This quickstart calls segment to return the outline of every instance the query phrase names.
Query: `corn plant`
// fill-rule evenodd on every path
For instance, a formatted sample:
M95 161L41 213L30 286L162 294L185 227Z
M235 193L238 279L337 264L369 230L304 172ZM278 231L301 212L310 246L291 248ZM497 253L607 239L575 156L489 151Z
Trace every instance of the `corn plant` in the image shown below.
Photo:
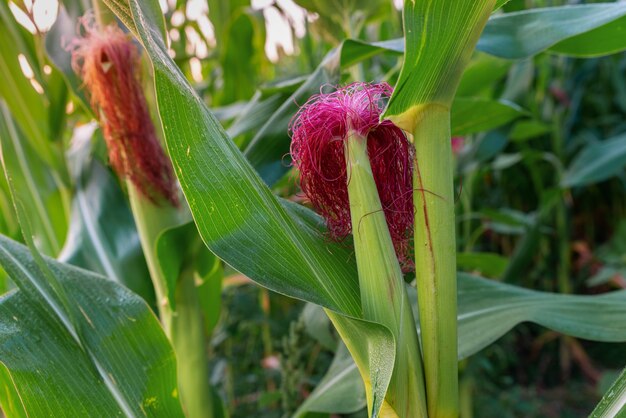
M228 409L210 377L209 339L219 321L222 281L231 268L268 290L306 303L302 320L335 354L326 374L302 403L283 412L299 417L366 411L368 417L466 417L458 366L523 322L533 322L557 333L576 350L572 337L613 343L626 342L626 290L614 290L595 295L573 295L570 278L567 200L572 190L623 174L626 141L623 133L584 149L566 169L558 119L553 127L528 119L531 111L515 103L525 67L534 56L597 57L623 52L626 6L623 2L564 5L502 13L506 0L405 0L401 16L403 38L358 39L368 22L383 11L393 29L394 7L382 1L361 8L347 1L334 16L332 2L302 0L301 5L320 14L318 22L335 45L306 77L253 92L254 68L250 59L242 66L232 65L231 48L255 46L253 41L235 44L252 25L233 2L210 1L223 84L210 81L211 107L182 70L188 63L175 61L169 43L172 36L157 0L95 0L91 5L65 0L50 32L31 34L18 25L7 3L0 3L0 68L5 81L0 84L0 135L4 175L1 186L0 282L7 293L0 300L0 406L7 417L39 416L228 417ZM476 181L483 169L479 155L466 165L456 143L477 134L476 155L490 142L485 134L513 126L511 136L521 141L551 131L554 149L539 156L556 167L557 179L544 191L541 178L532 178L546 200L508 260L495 254L473 252L472 222L457 222L457 215L471 215ZM559 239L557 292L520 287L519 278L531 262L546 218L555 216ZM591 415L606 418L626 412L623 372ZM307 206L286 198L279 191L290 174L296 176ZM493 99L494 83L509 73L504 99ZM234 9L232 28L223 19ZM331 325L339 340L325 337ZM68 103L80 110L67 117ZM501 280L478 277L479 271Z

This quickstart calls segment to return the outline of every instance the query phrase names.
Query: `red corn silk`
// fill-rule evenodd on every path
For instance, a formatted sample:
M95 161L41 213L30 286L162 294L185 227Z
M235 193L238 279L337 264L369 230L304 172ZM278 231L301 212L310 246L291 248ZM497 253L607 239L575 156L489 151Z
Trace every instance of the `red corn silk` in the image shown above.
M463 148L465 144L465 138L463 137L452 137L451 140L451 145L452 151L454 155L459 155L463 149Z
M301 108L291 121L290 130L292 139L291 154L294 166L299 170L301 188L317 212L325 218L330 236L337 241L344 238L352 231L347 184L347 175L344 144L350 128L367 138L367 148L374 178L395 250L403 270L408 271L414 267L410 257L414 221L412 174L414 149L402 130L387 120L380 122L380 115L393 89L386 83L373 84L355 83L330 93L315 95Z
M69 46L72 52L72 66L81 77L90 96L91 105L95 113L99 116L109 154L110 163L121 178L129 178L141 193L157 204L162 197L174 205L178 204L176 183L171 164L164 152L155 132L141 84L139 53L132 41L115 25L99 28L87 22L84 26L86 32L84 37L74 40Z

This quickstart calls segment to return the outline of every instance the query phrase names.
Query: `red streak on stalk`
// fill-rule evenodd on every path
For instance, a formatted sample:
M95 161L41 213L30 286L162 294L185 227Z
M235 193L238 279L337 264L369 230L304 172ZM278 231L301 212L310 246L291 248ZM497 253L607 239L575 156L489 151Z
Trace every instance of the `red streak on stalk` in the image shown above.
M433 247L433 242L430 223L428 209L426 199L426 191L424 188L423 181L421 173L417 159L416 158L415 163L417 178L419 185L419 191L422 197L422 205L424 220L424 224L426 228L427 236L428 241L427 246L431 261L432 277L434 278L436 275L437 265L436 265ZM433 284L436 290L437 282L433 280ZM435 195L439 198L441 196Z

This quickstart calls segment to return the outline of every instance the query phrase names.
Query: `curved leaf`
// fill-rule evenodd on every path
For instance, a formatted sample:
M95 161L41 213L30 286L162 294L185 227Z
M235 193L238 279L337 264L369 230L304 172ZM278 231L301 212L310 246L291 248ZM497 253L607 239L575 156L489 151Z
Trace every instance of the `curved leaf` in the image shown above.
M452 135L459 136L491 130L514 120L522 116L525 112L518 106L510 102L493 100L491 99L458 97L453 101L451 112L451 117Z
M348 250L341 245L329 243L320 230L315 234L304 234L298 219L285 209L279 199L275 197L248 163L192 88L167 54L165 46L143 8L149 9L148 3L131 2L141 39L153 63L159 108L163 123L167 146L184 193L201 236L209 248L227 263L272 290L319 304L338 311L357 316L360 311L359 293L355 266Z
M67 223L61 183L55 174L25 138L23 132L14 121L13 115L9 111L4 103L0 101L0 153L3 167L6 178L10 178L28 212L33 214L31 221L34 235L38 248L47 255L55 256L60 252L67 228Z
M618 19L585 33L567 39L562 41L550 48L550 52L576 57L587 58L600 56L617 53L626 49L626 16L623 16Z
M590 416L592 418L608 418L623 417L626 413L626 369L624 369L618 378L609 389Z
M304 417L309 412L344 414L352 413L364 408L366 405L365 393L359 372L346 347L341 343L338 347L334 358L329 368L324 376L315 388L294 414L294 418Z
M326 349L335 351L337 344L337 338L334 337L329 319L322 307L311 303L306 303L300 317L304 324L308 334L315 339Z
M624 171L624 167L626 167L626 135L622 135L600 142L595 142L588 145L576 156L567 169L561 182L561 187L573 187L582 186L599 182L610 178Z
M25 134L27 139L40 156L49 163L53 161L50 155L51 150L48 144L49 138L49 117L44 96L36 91L22 71L18 57L21 54L34 72L39 70L34 64L33 52L29 46L25 44L26 40L22 37L19 25L13 18L7 2L0 2L0 75L3 81L0 85L0 95L6 102L20 127Z
M533 322L564 334L595 341L614 342L626 342L626 324L623 320L626 315L626 290L591 296L567 295L530 290L463 273L458 273L458 302L459 360L466 358L491 344L522 322ZM342 393L347 386L354 385L350 396L359 397L359 377L347 373L336 381L338 392ZM332 366L319 390L322 396L332 396L326 391L333 392L333 388L328 388ZM414 309L415 318L418 317L416 288L407 285ZM349 364L346 359L345 370L349 369ZM419 331L419 319L415 321ZM311 411L318 410L308 406ZM310 403L315 405L315 399Z
M465 274L458 274L459 288L458 294L459 308L458 320L459 332L459 358L464 358L479 351L499 338L520 322L533 322L561 333L589 340L611 342L626 342L626 324L623 320L626 316L626 290L591 296L557 294L530 290Z
M619 2L607 3L541 8L493 16L487 25L477 45L477 49L495 56L510 59L520 59L527 58L549 49L557 52L575 56L603 55L626 49L626 37L622 36L626 22L622 17L626 15L626 4Z
M30 416L55 416L60 417L124 415L134 417L146 416L183 417L177 397L174 354L156 319L144 301L123 287L101 276L45 258L45 263L69 297L80 337L78 341L56 316L51 316L38 299L20 290L0 297L0 364L4 365L3 376L10 376L10 380L2 379L3 386L14 384L13 397L0 397L4 411L22 410ZM33 282L46 279L26 247L0 236L0 264L16 282Z
M392 332L387 328L372 322L348 317L326 309L326 313L334 325L350 352L358 368L365 387L369 415L373 418L397 418L396 412L390 407L385 398L389 384L391 380L395 361L396 345Z

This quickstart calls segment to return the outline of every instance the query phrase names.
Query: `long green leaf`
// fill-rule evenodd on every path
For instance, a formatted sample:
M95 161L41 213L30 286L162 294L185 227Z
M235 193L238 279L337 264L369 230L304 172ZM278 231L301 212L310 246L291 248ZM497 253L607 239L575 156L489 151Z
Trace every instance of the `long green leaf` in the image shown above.
M31 222L36 241L39 249L46 254L56 256L60 251L64 240L67 227L67 219L64 206L62 186L58 178L27 141L3 102L0 102L0 138L2 162L5 176L12 179L16 190L29 213L33 214Z
M40 300L20 290L0 298L0 364L4 365L2 384L4 388L12 386L13 397L0 397L4 411L21 410L29 416L75 417L80 416L139 416L183 417L177 397L174 354L156 319L146 304L138 297L119 285L87 271L59 263L51 259L45 259L46 265L58 280L69 297L77 320L77 331L82 337L79 343L63 323L49 313ZM34 283L47 280L26 247L0 236L0 263L14 281Z
M452 105L451 114L452 135L459 136L491 130L523 116L524 112L520 107L510 102L479 98L462 98L460 97L455 99Z
M565 295L529 290L463 273L458 274L458 294L459 360L466 358L491 344L522 322L533 322L562 333L590 340L610 342L626 342L626 325L622 319L626 314L626 290L593 296ZM322 406L335 390L347 397L358 397L360 392L359 377L349 373L336 377L336 389L330 388L332 366L327 375L312 394L317 392L325 399L320 400ZM417 300L415 288L409 286L409 293L416 307ZM304 409L315 411L317 399L313 399ZM343 369L349 371L351 362L346 361ZM353 384L351 395L344 393ZM620 399L616 390L613 401Z
M0 95L6 102L19 125L34 148L40 153L40 157L50 162L49 156L48 137L48 112L45 101L45 96L37 92L23 73L17 56L22 54L34 72L38 69L33 60L32 52L29 47L25 45L18 27L18 23L14 20L6 2L0 2L0 75L3 81L0 85Z
M620 52L626 49L626 16L623 16L605 25L601 26L579 35L567 39L562 41L550 48L551 52L564 55L583 58L596 57Z
M588 145L576 156L567 169L561 183L562 187L573 187L582 186L599 182L605 180L623 172L626 165L626 135L622 135L600 142L593 142Z
M622 319L626 314L626 290L591 296L566 295L536 291L481 278L463 273L458 273L458 290L459 312L458 316L459 338L459 360L466 358L488 346L522 322L533 322L564 334L595 341L626 342L626 325ZM609 398L610 390L596 411L617 411L626 398L623 393L626 380L623 374L613 387L613 393ZM359 393L359 377L347 373L337 380L337 391L342 394L345 386L353 385L352 396L356 397ZM326 398L331 396L328 392L333 392L325 378L324 383L320 382L320 390L316 389L313 393L318 392L323 406ZM409 287L409 292L415 308L417 302L417 295L414 287ZM307 404L307 409L315 411L316 399ZM349 371L350 365L347 359L343 369ZM612 417L617 415L591 415L601 417ZM324 412L340 412L328 410Z
M159 110L163 123L167 146L177 174L202 238L210 249L226 262L262 284L281 293L307 300L347 314L359 315L360 306L355 267L348 250L337 244L329 243L320 231L315 235L302 233L299 222L270 191L225 133L218 122L193 90L170 58L155 26L143 9L150 9L148 3L131 2L140 37L153 63ZM340 259L344 261L336 266L335 261Z
M405 60L397 83L384 115L409 132L414 132L417 119L427 105L450 107L462 74L485 24L495 4L495 0L465 1L452 3L425 0L405 3L404 18L405 40Z
M332 363L324 376L311 393L294 414L294 418L304 417L309 412L332 413L338 414L339 413L346 414L358 411L366 406L365 392L359 374L359 372L345 345L341 343L338 347Z
M595 341L618 342L626 341L626 323L622 320L626 315L626 291L618 291L600 295L589 296L556 294L531 290L465 274L459 273L459 288L458 292L459 308L458 318L459 322L459 359L464 358L479 351L496 340L518 324L524 322L533 322L564 334Z
M619 418L626 415L626 369L624 369L618 378L609 389L590 416L592 418Z
M321 306L310 303L306 303L301 315L301 319L308 334L319 342L324 348L334 351L337 347L337 340L332 331L332 327L327 316Z
M519 12L493 16L486 27L482 36L477 45L477 49L502 58L513 59L527 58L546 50L576 56L590 56L610 54L626 48L626 37L622 36L626 22L626 4L620 2L533 9Z
M397 414L385 400L395 361L396 345L393 334L386 328L378 324L345 316L326 309L327 314L349 350L358 368L365 387L369 415L373 418L379 417L384 418L397 418Z

